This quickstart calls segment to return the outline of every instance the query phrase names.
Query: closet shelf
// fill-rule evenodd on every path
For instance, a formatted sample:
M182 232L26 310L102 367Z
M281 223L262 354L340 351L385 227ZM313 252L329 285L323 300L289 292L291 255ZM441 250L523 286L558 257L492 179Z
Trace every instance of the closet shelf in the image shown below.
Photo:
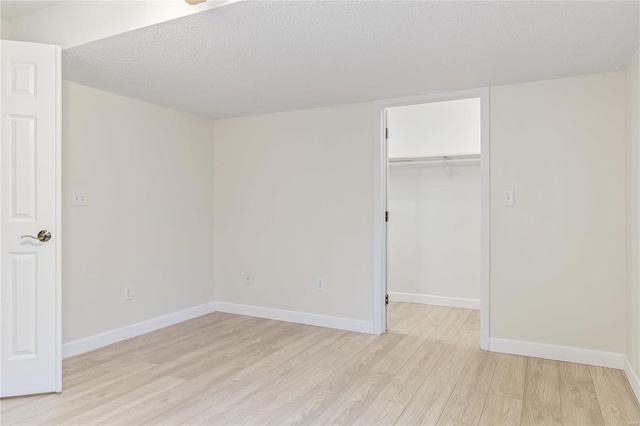
M434 156L414 157L405 157L389 158L389 165L416 165L423 164L442 163L447 164L461 162L471 162L480 161L480 153L468 153L466 154L458 154Z

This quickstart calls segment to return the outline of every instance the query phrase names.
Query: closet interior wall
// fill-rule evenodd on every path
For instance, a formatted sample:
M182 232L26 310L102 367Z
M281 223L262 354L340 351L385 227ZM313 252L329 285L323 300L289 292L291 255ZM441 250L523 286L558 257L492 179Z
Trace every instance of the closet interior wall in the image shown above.
M390 217L388 229L388 262L389 270L388 287L391 299L420 303L428 303L479 308L480 290L480 258L481 254L480 233L481 186L480 175L480 99L466 99L391 108L387 110L387 117L389 157L388 206Z

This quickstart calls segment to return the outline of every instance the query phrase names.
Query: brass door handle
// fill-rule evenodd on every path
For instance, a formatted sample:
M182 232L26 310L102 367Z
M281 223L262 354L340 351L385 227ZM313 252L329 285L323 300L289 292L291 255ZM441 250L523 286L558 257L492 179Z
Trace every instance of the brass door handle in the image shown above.
M20 238L30 238L41 241L42 242L46 242L50 240L51 238L51 233L47 230L41 230L36 237L29 235L24 235Z

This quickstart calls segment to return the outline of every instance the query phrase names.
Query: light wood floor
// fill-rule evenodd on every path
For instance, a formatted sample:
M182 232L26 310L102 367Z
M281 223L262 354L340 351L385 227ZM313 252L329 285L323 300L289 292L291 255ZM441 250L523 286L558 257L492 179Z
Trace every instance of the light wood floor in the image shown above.
M375 336L219 313L215 313L66 360L63 367L64 391L58 394L0 400L1 424L321 424L484 425L503 424L628 425L640 422L640 411L622 371L546 360L485 352L479 349L479 311L393 302L390 317L392 328L384 336Z

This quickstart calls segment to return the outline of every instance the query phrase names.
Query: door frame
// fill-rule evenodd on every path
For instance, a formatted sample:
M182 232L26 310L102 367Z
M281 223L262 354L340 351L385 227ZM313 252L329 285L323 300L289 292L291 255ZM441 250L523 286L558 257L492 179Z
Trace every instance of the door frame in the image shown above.
M383 138L385 131L384 111L388 108L403 106L472 98L479 98L481 103L481 269L480 298L481 348L489 351L490 331L490 287L491 251L490 232L491 220L490 165L490 87L479 88L425 95L388 99L375 101L373 105L373 142L374 146L373 165L374 184L373 189L373 325L375 334L383 334L386 330L386 320L385 297L387 293L386 271L387 267L387 254L385 213L387 198L386 186L388 157L386 147L386 142Z
M62 132L62 48L56 45L56 122L56 190L56 231L56 275L55 279L56 293L56 366L57 370L56 377L56 392L62 392L62 236Z

